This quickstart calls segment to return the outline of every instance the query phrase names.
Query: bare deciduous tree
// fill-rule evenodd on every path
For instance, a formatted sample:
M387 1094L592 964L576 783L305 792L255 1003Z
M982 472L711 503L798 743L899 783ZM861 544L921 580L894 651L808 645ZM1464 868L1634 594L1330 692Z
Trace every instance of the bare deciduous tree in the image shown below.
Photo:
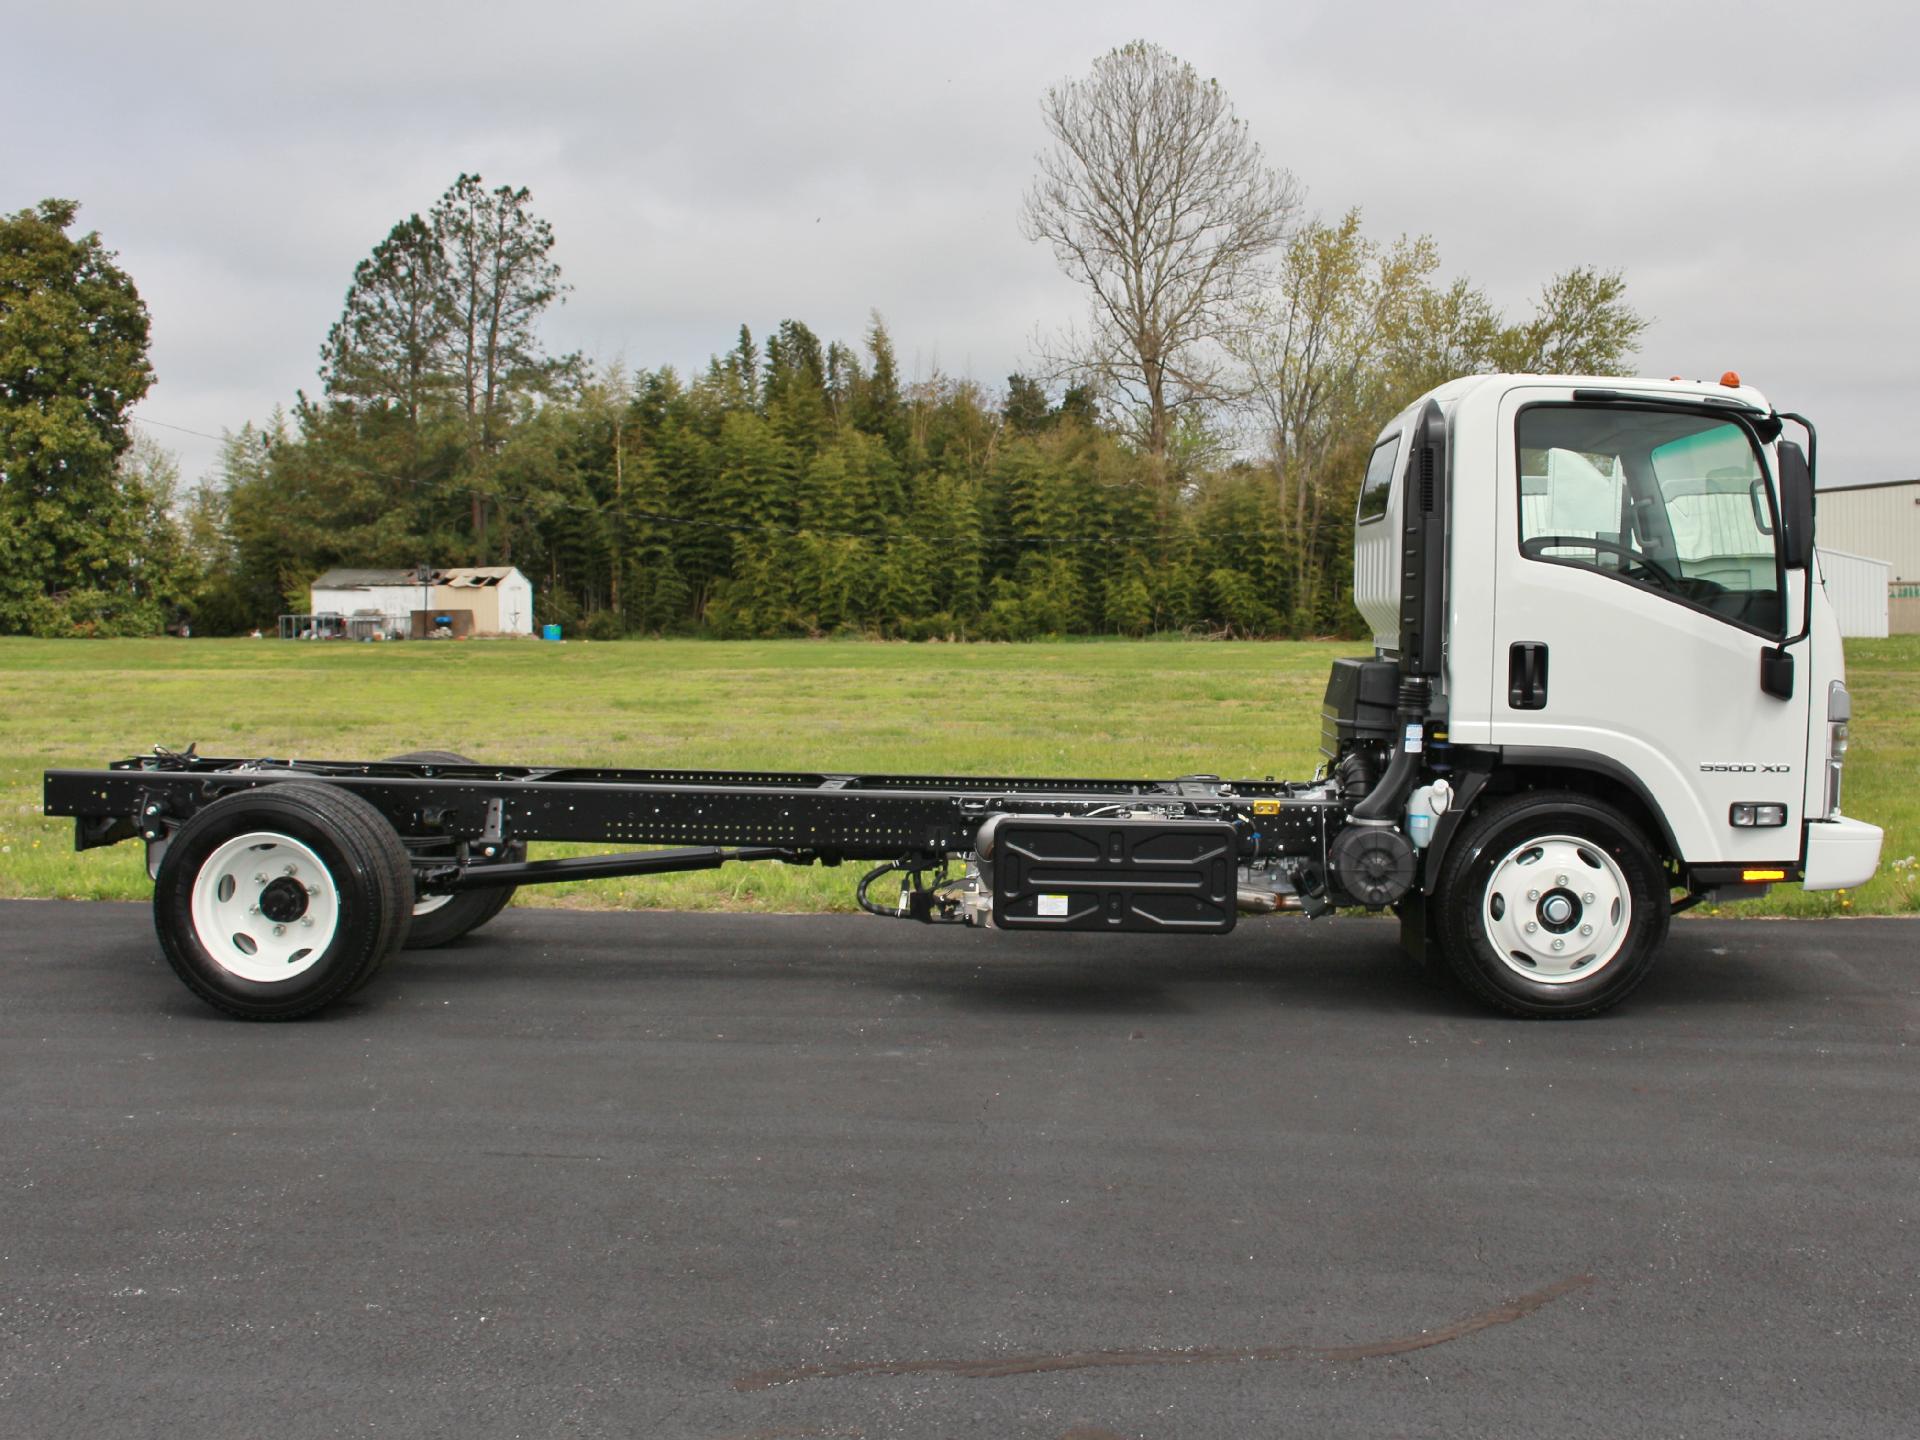
M1042 110L1055 146L1038 157L1040 172L1023 205L1027 237L1050 245L1062 269L1092 293L1089 329L1049 348L1058 371L1094 381L1133 418L1139 438L1153 455L1165 455L1176 416L1219 397L1224 370L1213 344L1230 330L1237 305L1255 280L1260 262L1281 240L1298 202L1293 177L1269 164L1219 86L1158 46L1136 41L1098 59L1088 77L1049 89Z

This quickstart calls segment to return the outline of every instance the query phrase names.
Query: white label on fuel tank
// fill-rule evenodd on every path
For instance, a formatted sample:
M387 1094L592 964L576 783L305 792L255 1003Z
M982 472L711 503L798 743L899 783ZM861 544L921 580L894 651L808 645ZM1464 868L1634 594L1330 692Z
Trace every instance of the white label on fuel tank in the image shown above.
M1042 894L1037 897L1038 907L1038 915L1042 917L1066 917L1069 912L1069 897L1063 894Z

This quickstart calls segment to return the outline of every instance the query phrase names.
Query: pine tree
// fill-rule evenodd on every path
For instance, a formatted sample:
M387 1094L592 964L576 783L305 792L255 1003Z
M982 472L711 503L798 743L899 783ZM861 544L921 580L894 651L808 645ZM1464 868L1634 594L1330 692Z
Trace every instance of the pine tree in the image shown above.
M417 432L424 414L435 401L452 398L451 349L454 315L449 293L451 279L442 236L417 213L398 223L355 269L340 319L332 326L321 352L321 380L327 396L347 402L391 405L401 412L410 431Z
M904 453L906 437L905 415L893 342L878 311L872 313L866 339L870 365L867 374L857 379L853 395L852 418L855 427L884 441L897 458Z

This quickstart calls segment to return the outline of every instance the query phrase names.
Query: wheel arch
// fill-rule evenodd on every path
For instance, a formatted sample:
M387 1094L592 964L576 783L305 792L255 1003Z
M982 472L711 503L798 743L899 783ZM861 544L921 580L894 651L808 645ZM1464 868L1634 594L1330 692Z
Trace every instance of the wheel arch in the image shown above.
M1488 770L1471 772L1455 790L1469 790L1464 803L1448 812L1423 857L1421 893L1433 894L1450 848L1464 820L1478 803L1525 790L1567 790L1608 802L1623 812L1649 839L1663 863L1680 864L1683 858L1674 834L1644 781L1615 759L1593 752L1555 748L1503 747Z

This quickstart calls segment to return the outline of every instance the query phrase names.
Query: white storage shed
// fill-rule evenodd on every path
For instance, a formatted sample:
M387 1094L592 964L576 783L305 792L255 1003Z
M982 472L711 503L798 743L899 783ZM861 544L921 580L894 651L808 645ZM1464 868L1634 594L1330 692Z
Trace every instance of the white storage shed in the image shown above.
M433 605L433 584L422 585L417 571L405 569L368 569L334 568L317 577L310 586L310 609L314 615L337 615L345 618L380 616L392 623L384 627L394 634L404 634L409 613Z
M448 607L471 610L478 633L509 635L531 635L533 631L533 592L531 583L516 567L463 567L443 571L436 592L436 603Z
M331 569L312 581L309 602L314 616L384 618L381 630L402 637L414 627L412 617L423 611L470 611L472 633L486 635L531 635L533 631L533 586L515 566L494 567L458 567L433 570L423 584L418 570Z

